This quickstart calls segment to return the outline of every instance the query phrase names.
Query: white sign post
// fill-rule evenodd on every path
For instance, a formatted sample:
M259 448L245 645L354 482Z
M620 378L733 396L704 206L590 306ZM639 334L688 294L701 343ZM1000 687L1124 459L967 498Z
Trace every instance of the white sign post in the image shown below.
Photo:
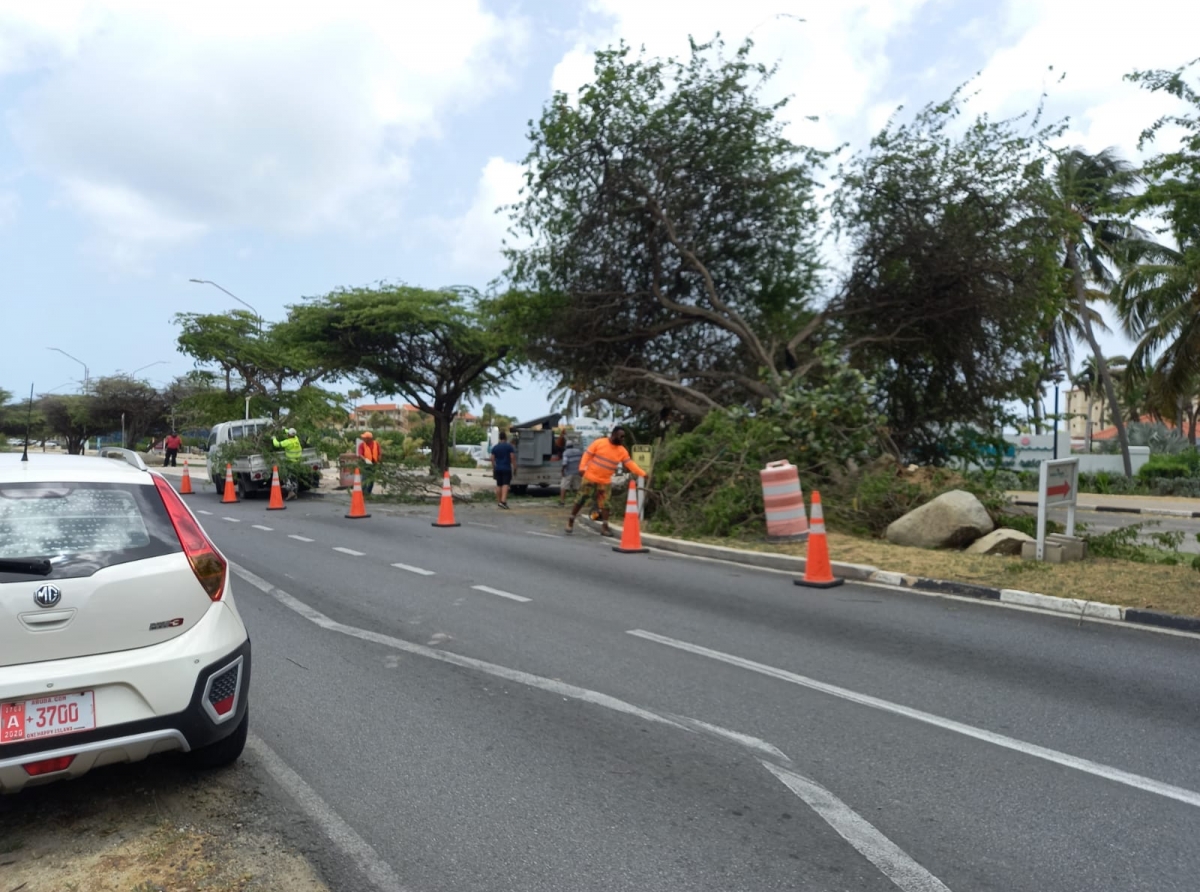
M1048 507L1066 504L1067 508L1067 524L1066 535L1075 536L1075 517L1078 486L1078 458L1043 460L1040 466L1037 523L1037 537L1036 556L1038 561L1043 561L1045 557L1045 544Z

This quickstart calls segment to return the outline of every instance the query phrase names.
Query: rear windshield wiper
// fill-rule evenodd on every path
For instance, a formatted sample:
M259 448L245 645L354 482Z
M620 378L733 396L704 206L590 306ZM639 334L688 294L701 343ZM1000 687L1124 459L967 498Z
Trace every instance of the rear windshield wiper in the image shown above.
M52 568L50 560L45 558L0 558L0 572L20 573L34 575L48 575Z

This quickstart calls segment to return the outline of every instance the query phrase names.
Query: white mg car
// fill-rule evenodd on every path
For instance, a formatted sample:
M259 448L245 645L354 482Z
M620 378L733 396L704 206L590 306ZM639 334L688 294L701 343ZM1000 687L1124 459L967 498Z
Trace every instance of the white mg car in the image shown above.
M103 457L0 454L0 793L12 793L32 784L79 776L102 765L136 761L164 751L183 751L200 766L215 767L238 759L247 739L251 644L232 597L227 563L178 494L160 475L150 472L133 452L111 450Z

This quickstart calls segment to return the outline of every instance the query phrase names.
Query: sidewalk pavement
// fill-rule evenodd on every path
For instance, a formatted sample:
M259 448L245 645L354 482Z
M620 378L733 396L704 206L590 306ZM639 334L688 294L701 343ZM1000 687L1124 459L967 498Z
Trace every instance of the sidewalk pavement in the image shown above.
M1077 508L1090 511L1156 515L1180 517L1200 517L1200 499L1179 497L1164 497L1133 495L1113 495L1081 493L1077 497ZM1037 507L1039 495L1035 492L1021 492L1013 491L1006 494L1014 499L1016 505L1026 507Z

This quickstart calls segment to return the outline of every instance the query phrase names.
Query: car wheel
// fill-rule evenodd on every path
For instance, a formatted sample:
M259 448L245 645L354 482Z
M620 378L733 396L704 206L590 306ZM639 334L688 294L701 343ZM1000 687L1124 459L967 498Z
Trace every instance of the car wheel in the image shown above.
M249 708L247 708L240 723L231 735L211 745L192 751L187 757L191 765L199 769L212 769L224 767L232 764L241 756L248 738Z

